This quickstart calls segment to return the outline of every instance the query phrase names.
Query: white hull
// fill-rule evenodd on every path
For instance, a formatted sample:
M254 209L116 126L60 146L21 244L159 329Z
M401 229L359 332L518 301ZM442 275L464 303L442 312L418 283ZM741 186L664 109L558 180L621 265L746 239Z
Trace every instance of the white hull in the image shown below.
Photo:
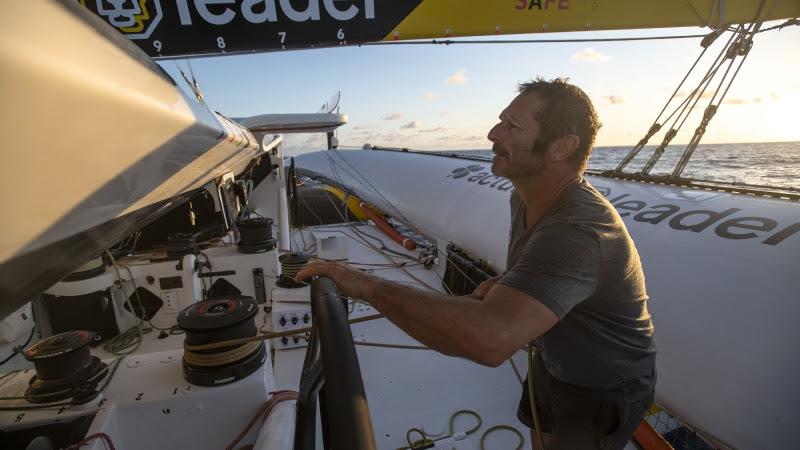
M174 196L193 190L228 172L237 172L261 150L251 132L211 111L203 102L184 94L162 70L131 43L78 4L61 6L36 1L0 18L0 50L3 105L0 129L6 145L0 155L0 176L4 198L3 208L9 215L0 225L0 266L5 274L26 272L7 268L6 263L147 207L163 203ZM36 294L36 289L19 288L25 280L3 278L0 282L2 296L24 304L23 296ZM113 239L83 259L75 258L72 269L113 243ZM50 285L69 272L70 268L50 281Z

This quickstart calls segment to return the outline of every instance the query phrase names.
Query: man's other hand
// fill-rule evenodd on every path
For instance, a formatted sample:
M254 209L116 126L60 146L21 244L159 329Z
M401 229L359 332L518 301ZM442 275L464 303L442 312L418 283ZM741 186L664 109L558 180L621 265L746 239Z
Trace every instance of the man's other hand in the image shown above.
M329 277L336 285L340 293L345 296L368 301L374 296L373 292L380 279L356 269L348 265L340 262L334 262L316 261L311 263L296 274L294 278L294 282L303 282L310 283L312 277L317 276Z
M478 299L483 300L486 295L489 291L494 285L501 276L502 275L497 275L486 280L482 282L478 285L470 296Z

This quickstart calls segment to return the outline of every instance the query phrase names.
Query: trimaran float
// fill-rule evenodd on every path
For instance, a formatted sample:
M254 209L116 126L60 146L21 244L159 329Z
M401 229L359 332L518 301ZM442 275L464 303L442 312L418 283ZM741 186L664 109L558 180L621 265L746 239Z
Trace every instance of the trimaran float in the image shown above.
M295 285L280 274L291 274L311 257L341 259L392 279L456 293L466 292L484 277L504 270L505 233L486 231L507 229L509 182L491 175L484 159L389 149L337 150L333 131L348 120L330 108L318 114L256 116L234 120L212 110L190 77L185 91L151 59L428 39L519 33L694 26L710 28L703 42L722 49L689 97L674 110L682 117L708 89L723 95L765 21L796 25L800 1L698 1L674 2L538 0L497 1L409 0L318 1L82 0L74 2L16 2L0 18L5 149L0 154L7 215L0 226L0 358L6 356L0 377L0 447L5 448L61 448L85 444L93 448L235 448L253 444L257 449L366 448L517 448L530 442L513 415L524 353L495 369L427 351L356 299L341 299L324 279L309 287ZM648 174L674 133L663 116L615 171L586 174L623 215L645 263L659 349L657 403L692 430L692 445L728 448L790 448L800 419L794 376L800 368L794 347L800 335L793 323L798 311L793 277L800 262L800 194L797 190L690 180L680 174L722 98L714 95L683 158L669 177ZM282 133L327 132L330 149L289 160L282 151ZM642 171L626 173L625 166L659 130L666 136ZM644 424L634 445L653 446Z

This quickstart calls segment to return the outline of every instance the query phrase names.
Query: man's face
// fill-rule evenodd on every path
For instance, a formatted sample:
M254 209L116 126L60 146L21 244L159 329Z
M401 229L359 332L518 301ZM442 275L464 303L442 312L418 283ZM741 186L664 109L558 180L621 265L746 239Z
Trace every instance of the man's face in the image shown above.
M540 123L534 118L544 106L537 93L529 92L518 95L500 114L500 122L491 129L487 138L493 142L493 151L495 155L492 164L492 174L513 180L538 176L545 169L546 165L544 152L535 152L534 147L540 132Z

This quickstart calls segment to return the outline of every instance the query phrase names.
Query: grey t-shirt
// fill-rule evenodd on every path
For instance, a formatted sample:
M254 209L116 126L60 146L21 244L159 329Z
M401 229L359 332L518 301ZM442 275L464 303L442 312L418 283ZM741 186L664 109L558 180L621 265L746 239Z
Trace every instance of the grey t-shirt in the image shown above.
M586 181L582 178L566 187L556 202L532 228L525 228L525 205L516 190L511 196L511 229L506 274L497 282L530 295L548 307L559 319L558 323L536 341L547 371L558 380L585 388L600 390L624 390L627 397L650 391L655 380L655 345L653 339L654 329L647 308L645 281L638 253L619 215L610 203Z

